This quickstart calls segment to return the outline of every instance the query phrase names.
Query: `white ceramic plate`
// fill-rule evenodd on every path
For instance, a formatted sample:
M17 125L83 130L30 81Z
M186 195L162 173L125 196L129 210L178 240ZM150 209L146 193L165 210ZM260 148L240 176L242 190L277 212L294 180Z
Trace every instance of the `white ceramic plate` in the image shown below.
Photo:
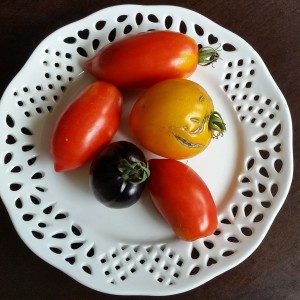
M31 250L43 259L83 284L98 291L114 294L168 295L183 292L196 287L237 265L252 253L266 234L285 199L291 183L293 166L292 155L292 128L290 114L285 100L258 54L242 39L195 12L178 7L125 5L107 8L58 30L45 39L36 49L26 64L6 89L0 104L1 133L0 193L18 233ZM215 235L189 243L178 240L153 207L146 192L139 203L125 210L110 210L95 200L88 187L88 166L79 170L65 174L55 174L49 151L49 139L53 126L62 110L75 94L93 79L81 71L83 62L94 55L97 50L111 41L129 33L135 33L151 29L167 29L186 33L203 46L220 46L222 59L212 66L198 68L190 79L202 84L213 98L216 110L221 113L227 124L227 131L223 138L212 142L204 153L186 162L200 174L211 190L218 208L219 227ZM133 92L126 95L122 126L114 140L126 139L132 140L126 124L131 105L139 94Z

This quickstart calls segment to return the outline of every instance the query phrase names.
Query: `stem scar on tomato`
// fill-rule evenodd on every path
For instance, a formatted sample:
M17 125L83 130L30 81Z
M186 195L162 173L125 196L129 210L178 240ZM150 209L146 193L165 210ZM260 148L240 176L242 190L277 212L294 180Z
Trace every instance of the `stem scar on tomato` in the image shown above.
M205 125L205 124L209 118L209 116L210 115L206 114L202 121L201 126L192 131L188 132L192 135L197 135L203 132ZM198 121L200 121L199 118Z
M204 147L204 145L199 143L192 143L188 141L184 138L179 136L174 133L173 134L173 135L179 143L180 142L183 146L190 148L199 148Z
M205 124L208 120L208 128L213 132L212 137L217 139L219 136L223 136L223 135L226 130L226 125L223 120L221 116L218 112L214 111L210 114L206 114L202 121L201 126L192 131L188 131L188 127L186 126L182 127L183 130L187 131L190 135L194 136L198 135L202 133L205 127ZM198 143L192 143L190 142L186 139L177 134L173 133L173 135L177 141L183 145L184 146L190 148L200 148L205 146L204 144ZM198 118L193 117L189 119L195 123L200 124L200 119Z

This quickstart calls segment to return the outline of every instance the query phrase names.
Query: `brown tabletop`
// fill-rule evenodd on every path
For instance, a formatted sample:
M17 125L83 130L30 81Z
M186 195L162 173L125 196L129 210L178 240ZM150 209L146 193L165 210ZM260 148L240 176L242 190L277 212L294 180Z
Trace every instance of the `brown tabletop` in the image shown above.
M252 0L234 1L209 0L195 1L185 0L183 1L130 1L131 4L164 4L182 6L200 13L243 38L259 53L286 99L292 115L294 132L294 158L295 168L293 182L287 199L262 243L252 255L239 265L199 287L185 293L174 296L168 296L163 299L300 299L300 273L299 252L300 233L299 223L300 171L300 136L296 128L300 125L299 77L300 29L300 2L295 0L276 1ZM87 1L75 0L45 1L1 0L0 5L0 27L1 31L0 62L0 95L23 65L37 45L46 37L55 30L105 7L125 3L121 1ZM116 299L120 297L94 291L80 284L63 273L45 262L32 253L18 236L11 222L6 209L0 200L0 299ZM136 296L135 299L145 299L145 296ZM124 295L124 299L133 299Z

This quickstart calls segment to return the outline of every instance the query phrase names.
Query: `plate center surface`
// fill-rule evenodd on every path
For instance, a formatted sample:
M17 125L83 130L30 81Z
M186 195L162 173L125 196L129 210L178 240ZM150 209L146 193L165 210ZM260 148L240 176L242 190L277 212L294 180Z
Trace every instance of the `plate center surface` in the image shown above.
M75 222L85 225L91 235L96 237L99 235L107 237L107 241L111 241L114 245L116 241L130 244L135 243L142 244L165 242L176 238L170 228L157 212L146 190L143 195L141 200L130 208L122 209L115 209L107 208L95 199L89 187L89 165L74 171L63 173L54 173L53 164L49 152L50 138L53 127L59 116L68 103L88 84L94 80L83 72L70 86L53 113L46 122L42 143L46 154L45 162L49 175L49 191L64 210L68 211ZM240 124L238 120L228 97L222 90L212 75L210 69L203 71L198 69L189 79L199 83L205 88L212 98L215 106L215 110L221 114L227 126L227 130L223 137L212 141L208 148L202 153L188 160L183 160L199 174L206 183L210 189L220 213L230 198L236 187L236 180L243 157L243 144ZM125 91L124 96L124 103L121 127L112 141L127 140L136 143L131 134L128 124L128 118L133 104L142 92L138 91ZM148 159L156 156L142 149Z

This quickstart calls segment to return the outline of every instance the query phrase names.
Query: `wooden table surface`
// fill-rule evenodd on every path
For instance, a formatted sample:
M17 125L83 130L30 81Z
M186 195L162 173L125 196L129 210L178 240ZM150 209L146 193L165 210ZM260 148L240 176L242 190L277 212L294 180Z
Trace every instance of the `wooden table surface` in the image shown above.
M193 10L207 17L243 38L259 53L286 99L292 115L294 132L294 158L295 168L293 182L287 199L262 243L254 253L241 264L201 286L185 293L174 296L168 296L164 299L283 299L300 299L300 271L299 254L300 230L299 226L300 172L300 135L297 129L300 125L299 53L300 11L300 2L296 0L275 1L251 0L221 0L145 1L131 1L130 4L162 4L182 6ZM43 1L17 0L1 0L0 5L0 95L23 65L37 45L46 37L55 30L105 7L126 3L115 0L94 1L70 0ZM14 229L3 203L0 200L0 299L116 299L121 297L96 292L82 285L34 255L21 240ZM144 296L128 297L122 299L143 299L150 298Z

